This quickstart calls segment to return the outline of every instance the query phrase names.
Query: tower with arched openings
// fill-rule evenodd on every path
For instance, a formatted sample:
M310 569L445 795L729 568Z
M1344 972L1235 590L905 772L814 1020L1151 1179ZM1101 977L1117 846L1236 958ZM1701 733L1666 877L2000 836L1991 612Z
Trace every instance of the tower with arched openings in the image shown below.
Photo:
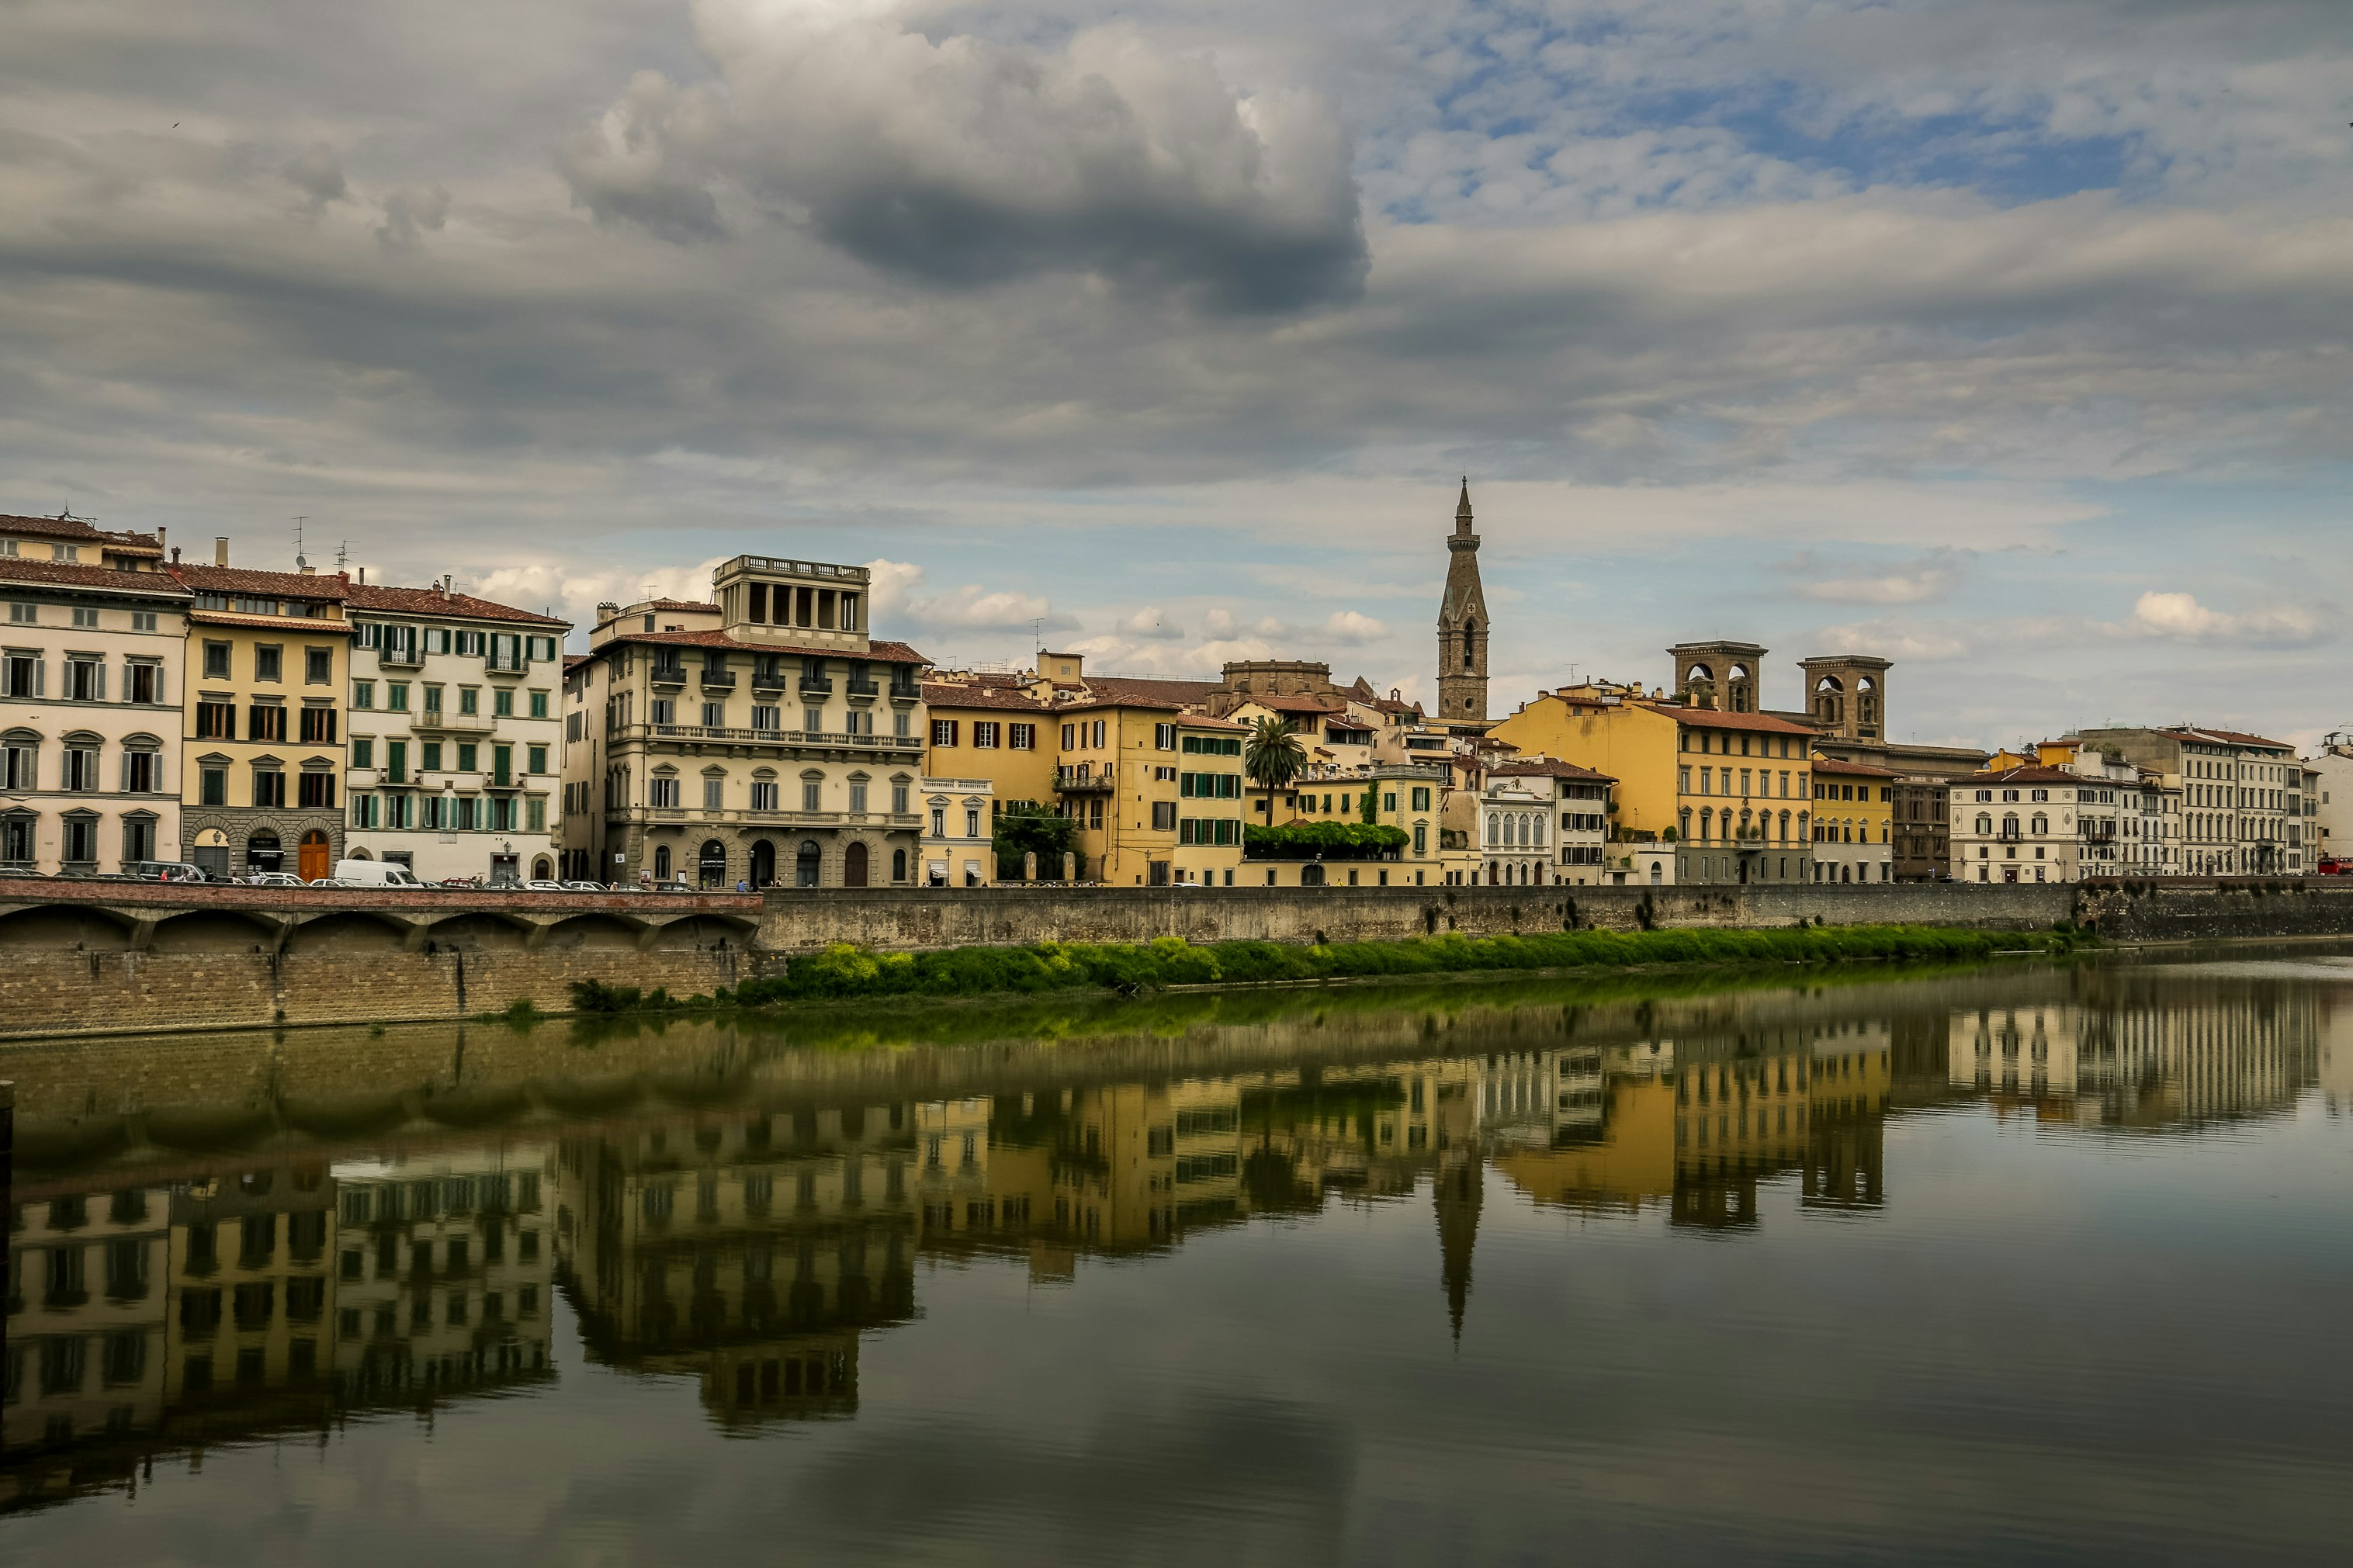
M1454 531L1448 540L1449 567L1437 627L1438 658L1438 717L1443 724L1482 726L1487 722L1489 620L1478 565L1479 536L1474 531L1465 477L1457 510Z

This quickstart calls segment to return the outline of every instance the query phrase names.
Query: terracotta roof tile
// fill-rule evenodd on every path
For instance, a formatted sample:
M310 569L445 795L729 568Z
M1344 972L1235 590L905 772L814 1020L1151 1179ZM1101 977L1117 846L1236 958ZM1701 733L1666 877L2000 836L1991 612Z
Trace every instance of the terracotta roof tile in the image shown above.
M1043 712L1054 710L1050 705L1029 696L1026 691L990 686L926 680L923 683L923 701L933 709L966 708L1015 711Z
M1535 758L1494 764L1487 770L1490 776L1546 776L1591 782L1617 782L1616 777L1573 763L1547 758Z
M903 643L878 639L871 643L869 650L860 652L834 647L816 647L729 638L722 630L667 632L626 632L614 635L594 653L600 655L608 647L623 643L725 648L735 651L773 654L799 658L822 658L835 660L862 659L879 663L929 665L929 659Z
M1813 736L1818 732L1810 726L1764 714L1726 712L1687 707L1673 702L1646 700L1639 704L1693 728Z
M168 567L169 574L194 591L334 601L345 600L351 584L343 574L283 573L210 566L182 563Z
M2037 765L2026 766L1980 773L1952 781L1954 785L1978 787L1993 784L2043 784L2092 785L2097 782L2065 770Z
M1136 705L1166 705L1181 707L1203 703L1222 688L1217 682L1170 678L1089 677L1084 678L1083 685L1094 698Z
M347 588L347 605L353 609L394 613L527 623L558 628L568 627L568 622L459 593L442 594L438 589L402 587L353 583Z
M79 519L0 516L0 532L50 538L64 542L88 542L111 545L144 553L162 554L161 542L152 534L101 530Z
M1830 758L1813 758L1810 763L1813 772L1817 774L1893 779L1902 776L1895 771Z
M186 612L189 623L288 631L304 635L352 635L357 629L347 620L310 617L249 615L192 607Z
M102 566L0 557L0 580L185 597L188 591L166 573L157 572L133 572Z

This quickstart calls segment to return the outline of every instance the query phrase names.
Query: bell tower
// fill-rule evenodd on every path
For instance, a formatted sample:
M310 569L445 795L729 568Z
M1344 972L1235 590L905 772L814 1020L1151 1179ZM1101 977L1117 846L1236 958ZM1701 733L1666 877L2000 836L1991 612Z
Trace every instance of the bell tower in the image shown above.
M1482 727L1487 723L1488 647L1489 624L1477 560L1481 539L1472 530L1472 512L1464 477L1453 532L1447 541L1450 560L1437 629L1438 651L1438 719L1450 725Z

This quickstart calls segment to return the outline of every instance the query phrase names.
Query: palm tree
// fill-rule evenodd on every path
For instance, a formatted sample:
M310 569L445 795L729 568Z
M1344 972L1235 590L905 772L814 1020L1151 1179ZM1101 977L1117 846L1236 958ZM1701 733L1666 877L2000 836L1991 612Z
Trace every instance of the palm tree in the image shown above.
M1307 762L1304 748L1285 720L1271 715L1258 718L1244 750L1245 773L1268 792L1263 805L1268 824L1271 827L1272 793L1288 785L1304 770Z

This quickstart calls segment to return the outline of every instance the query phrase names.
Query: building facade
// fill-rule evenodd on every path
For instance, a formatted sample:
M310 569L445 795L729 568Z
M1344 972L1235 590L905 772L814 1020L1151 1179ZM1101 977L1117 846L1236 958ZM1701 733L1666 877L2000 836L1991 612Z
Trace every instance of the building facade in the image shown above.
M1165 703L1131 700L1084 701L1058 708L1053 716L1060 763L1056 783L1063 814L1076 820L1083 878L1111 885L1231 885L1242 858L1242 744L1246 727Z
M1496 764L1488 769L1481 812L1482 855L1490 867L1489 884L1498 885L1493 873L1503 858L1487 847L1507 839L1514 847L1532 835L1551 837L1537 868L1522 879L1538 885L1598 885L1613 880L1607 864L1612 778L1572 763L1537 757ZM1534 795L1544 819L1540 824L1499 821L1495 800L1499 790ZM1518 848L1518 858L1525 859L1525 848Z
M236 569L228 564L228 541L220 539L212 566L172 564L169 572L192 595L181 682L185 703L182 816L185 857L216 877L285 871L311 881L328 876L343 852L343 704L348 687L352 627L345 612L348 581L343 575Z
M2071 882L2081 879L2079 811L2088 808L2114 816L2115 806L2101 807L2094 797L2105 787L2065 769L2032 764L1980 773L1952 784L1949 811L1954 879L1978 883Z
M554 820L560 813L562 643L568 623L452 591L446 580L424 590L352 584L345 605L354 629L350 694L347 852L352 858L381 859L407 867L425 881L471 879L493 885L556 875Z
M921 847L923 881L925 886L977 888L995 884L997 867L992 837L996 815L991 779L923 776L918 782L919 804L924 821Z
M1932 881L1947 879L1952 876L1948 815L1951 784L1945 778L1916 775L1900 776L1894 783L1891 819L1894 840L1893 874L1897 881Z
M161 551L148 536L108 534L71 520L0 518L0 595L8 605L5 640L0 640L0 867L43 873L124 871L142 861L181 858L182 664L190 595L156 565Z
M1893 817L1897 776L1891 771L1816 755L1812 760L1813 794L1816 804L1813 822L1815 879L1821 882L1883 883L1894 880Z
M1644 880L1662 850L1672 851L1673 869L1657 879L1678 885L1812 881L1811 729L1791 720L1645 697L1639 688L1589 684L1545 693L1492 728L1493 736L1528 755L1567 760L1615 780L1613 854L1622 855Z
M2076 740L2094 752L2110 753L2157 774L2162 788L2178 788L2181 794L2181 873L2199 876L2298 875L2314 868L2317 858L2307 854L2302 764L2286 743L2243 732L2184 725L2163 728L2115 728L2086 730Z
M565 805L591 823L567 837L568 874L608 881L689 882L705 888L913 886L918 878L923 818L916 807L925 745L922 656L904 645L869 637L867 572L863 567L745 555L714 570L714 604L601 605L589 654L565 674Z

